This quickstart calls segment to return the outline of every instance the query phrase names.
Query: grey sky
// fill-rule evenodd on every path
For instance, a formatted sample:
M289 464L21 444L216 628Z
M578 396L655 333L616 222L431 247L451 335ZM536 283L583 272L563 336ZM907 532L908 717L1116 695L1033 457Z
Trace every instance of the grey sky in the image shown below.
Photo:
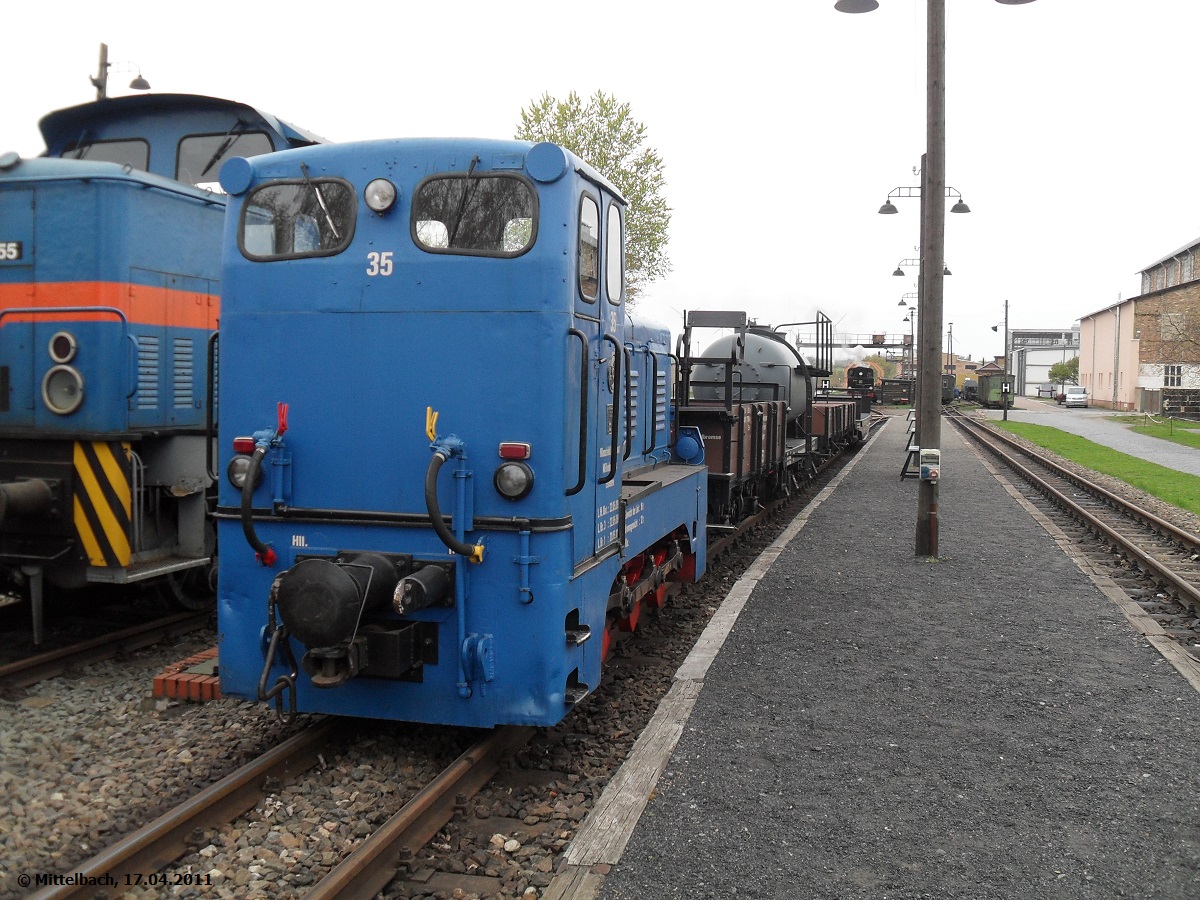
M100 41L109 43L111 62L134 61L156 90L209 94L243 100L334 140L431 135L512 136L520 108L538 95L605 90L630 103L666 162L673 273L649 289L641 309L676 329L684 308L743 308L767 323L806 319L819 307L836 321L838 332L908 332L898 302L917 279L890 275L900 259L918 255L918 201L901 200L895 217L875 213L892 188L912 185L924 142L924 2L885 0L874 14L835 13L832 0L733 3L717 14L702 6L616 0L605 4L385 3L346 0L330 8L212 0L201 5L164 4L139 19L105 7L24 5L9 11L0 41L0 59L9 89L0 135L0 151L40 152L36 121L46 111L90 100ZM947 182L962 192L973 213L947 217L945 320L954 323L954 349L976 356L1001 353L1001 336L990 331L1009 299L1011 327L1067 327L1080 316L1139 292L1136 270L1200 235L1200 218L1192 213L1197 121L1191 105L1195 35L1200 34L1200 4L1193 0L1043 0L1007 7L989 0L947 0ZM115 94L137 73L118 70L110 80Z

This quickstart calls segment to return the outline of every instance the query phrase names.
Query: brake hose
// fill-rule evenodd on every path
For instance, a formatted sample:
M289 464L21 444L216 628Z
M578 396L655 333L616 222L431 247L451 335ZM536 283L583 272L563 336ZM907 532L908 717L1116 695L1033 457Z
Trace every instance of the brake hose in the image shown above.
M426 475L425 484L425 500L432 527L439 538L452 552L464 556L473 561L478 562L482 559L483 545L471 545L458 540L445 524L437 499L437 480L440 469L448 457L441 451L436 451L432 456Z
M267 451L267 446L256 446L242 485L240 515L244 535L248 543L255 552L257 560L268 566L273 565L276 555L272 548L257 537L252 516L252 504L253 494L259 477L261 462Z

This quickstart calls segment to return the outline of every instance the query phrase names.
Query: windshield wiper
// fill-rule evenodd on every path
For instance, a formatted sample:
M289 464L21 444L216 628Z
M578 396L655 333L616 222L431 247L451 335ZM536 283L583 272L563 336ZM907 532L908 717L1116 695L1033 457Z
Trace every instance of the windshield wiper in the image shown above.
M94 142L87 139L86 134L86 130L80 132L79 136L64 154L64 158L74 159L78 160L84 158L94 146Z
M473 195L475 188L479 182L471 181L474 170L479 161L479 156L475 155L470 162L466 177L469 183L465 188L459 202L453 229L449 237L447 247L455 247L454 242L461 225L463 215L469 198Z
M245 128L246 124L240 117L226 134L222 142L201 171L198 178L202 178L214 165L242 135L241 129Z
M299 166L306 185L311 189L316 197L321 208L328 226L334 237L338 241L342 240L331 215L320 187L310 179L306 164L302 162Z

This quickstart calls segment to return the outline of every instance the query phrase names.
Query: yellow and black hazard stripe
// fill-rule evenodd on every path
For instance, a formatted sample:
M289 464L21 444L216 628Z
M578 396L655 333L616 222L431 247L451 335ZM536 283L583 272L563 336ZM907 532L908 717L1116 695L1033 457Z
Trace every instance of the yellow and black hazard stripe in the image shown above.
M75 472L73 504L75 529L91 566L119 567L128 566L131 556L130 532L131 512L131 456L129 444L120 442L75 442L73 463Z

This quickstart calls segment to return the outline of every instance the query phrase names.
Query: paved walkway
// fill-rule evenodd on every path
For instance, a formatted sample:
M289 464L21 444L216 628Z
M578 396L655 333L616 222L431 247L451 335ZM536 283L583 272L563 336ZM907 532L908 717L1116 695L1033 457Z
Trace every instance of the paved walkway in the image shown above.
M1014 498L950 426L943 431L943 480L939 488L940 557L934 562L913 556L917 482L901 478L905 423L897 418L875 437L817 508L806 511L731 591L646 732L568 850L568 864L546 897L614 900L827 898L1009 900L1200 897L1200 692L1200 670L1109 582L1091 581L1071 557L1072 543Z
M1116 414L1112 410L1089 407L1085 409L1067 409L1055 403L1027 398L1018 398L1018 406L1008 412L1010 420L1043 425L1078 435L1094 442L1160 465L1183 472L1200 476L1200 450L1132 432L1129 427L1111 420ZM1001 410L984 410L985 417L999 420L1003 415Z

